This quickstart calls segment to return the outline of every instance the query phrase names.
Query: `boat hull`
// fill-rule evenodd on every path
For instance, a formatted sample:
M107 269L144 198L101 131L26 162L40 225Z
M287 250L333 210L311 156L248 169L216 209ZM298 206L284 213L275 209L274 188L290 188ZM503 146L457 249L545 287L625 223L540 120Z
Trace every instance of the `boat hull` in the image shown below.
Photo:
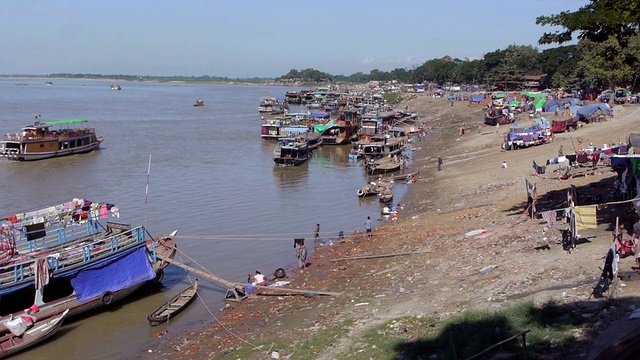
M19 337L11 333L8 333L0 337L0 358L4 358L24 350L44 341L56 334L68 314L68 310L66 310L56 316L45 322L36 322L34 326Z
M3 156L10 160L19 161L33 161L51 158L67 156L78 154L88 153L99 149L102 142L101 137L97 141L90 144L73 148L59 150L46 152L23 152L17 149L5 146L13 143L11 142L4 142L2 147L0 147L0 156ZM19 147L21 143L13 142L15 144Z

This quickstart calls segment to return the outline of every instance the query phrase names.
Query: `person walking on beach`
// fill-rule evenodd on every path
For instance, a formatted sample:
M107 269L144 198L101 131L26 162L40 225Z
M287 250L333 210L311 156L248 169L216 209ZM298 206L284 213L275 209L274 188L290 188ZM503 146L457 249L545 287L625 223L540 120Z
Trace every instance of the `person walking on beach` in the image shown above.
M316 224L316 227L314 233L314 239L317 240L319 239L320 233L320 225L318 224Z
M438 159L437 170L440 171L443 164L443 161L441 157L438 157Z
M367 219L366 223L365 221L365 225L367 236L367 237L371 237L372 235L372 222L370 218L370 216L368 216Z
M296 250L296 256L298 260L298 265L301 270L305 270L306 268L307 251L306 247L304 243L304 239L297 239L294 243L294 247Z

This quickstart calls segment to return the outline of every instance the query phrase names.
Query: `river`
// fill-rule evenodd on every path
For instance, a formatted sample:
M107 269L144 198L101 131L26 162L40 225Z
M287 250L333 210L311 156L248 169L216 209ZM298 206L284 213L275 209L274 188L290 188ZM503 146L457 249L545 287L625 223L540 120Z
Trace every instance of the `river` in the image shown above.
M293 238L306 237L313 253L313 233L316 223L321 224L321 241L328 241L337 237L339 230L347 234L364 230L365 218L379 219L380 206L377 199L359 200L355 192L367 182L361 165L348 159L349 147L320 147L305 165L294 168L276 167L272 159L275 142L263 141L260 137L261 121L257 109L261 96L283 97L286 91L299 89L267 86L123 82L120 91L109 90L116 82L80 80L53 80L54 85L45 85L45 80L1 79L0 84L0 134L13 133L34 122L34 114L41 114L41 122L77 118L87 119L104 141L100 150L87 154L33 162L16 162L0 159L0 216L82 198L119 205L121 221L135 226L144 225L155 236L178 230L177 244L181 251L219 277L236 282L244 282L248 273L259 271L268 274L280 267L290 270L295 264ZM187 328L199 328L213 320L206 307L198 299L171 323L151 328L145 318L147 314L189 284L189 273L171 265L166 271L161 291L145 288L129 299L86 317L67 321L53 340L15 357L19 359L114 359L135 358L151 346L157 333L165 330L174 335ZM215 316L223 305L224 288L201 278L200 297ZM407 191L406 187L401 184L394 187L397 203ZM192 106L199 97L205 101L205 107ZM193 262L182 256L186 264L196 266ZM146 194L149 163L150 175Z

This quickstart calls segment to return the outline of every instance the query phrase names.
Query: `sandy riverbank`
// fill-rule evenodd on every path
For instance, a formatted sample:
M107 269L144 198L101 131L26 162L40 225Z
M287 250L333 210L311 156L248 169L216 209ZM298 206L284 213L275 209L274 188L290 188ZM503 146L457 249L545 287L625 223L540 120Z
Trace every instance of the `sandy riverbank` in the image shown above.
M219 358L265 359L269 350L294 358L338 359L375 353L362 336L377 326L400 319L430 317L442 321L470 310L500 310L528 300L539 303L552 301L594 318L593 329L576 328L575 345L570 352L557 355L565 359L583 359L596 336L611 322L627 314L640 288L639 276L631 270L633 259L627 258L620 262L621 269L628 278L622 291L620 305L603 313L604 300L589 297L599 277L604 255L610 245L611 219L624 211L613 205L598 229L580 232L588 241L569 254L558 243L560 234L550 232L544 221L523 216L526 200L525 179L536 184L542 206L554 207L571 183L582 189L595 183L594 189L606 195L610 192L614 173L602 165L596 174L560 181L550 172L544 176L531 176L532 160L542 163L556 156L560 144L569 151L581 141L599 146L615 143L637 129L640 122L640 107L614 107L614 118L606 122L586 125L575 132L559 134L554 143L510 152L500 152L501 133L508 129L484 126L482 109L468 107L466 102L455 103L452 108L446 100L420 96L400 104L426 116L430 130L426 142L417 142L411 170L420 170L419 182L411 186L400 220L377 229L371 239L356 235L334 246L320 248L309 260L311 266L304 273L297 271L290 274L292 287L344 293L333 297L278 296L258 295L215 315L222 322L210 324L201 330L161 336L145 358L189 357L194 359ZM331 261L338 258L411 252L416 255L345 261ZM485 228L490 234L483 238L465 238L465 232ZM463 124L472 131L460 138L457 130ZM436 171L437 155L444 159L442 171ZM312 343L319 338L331 338L330 343ZM507 170L500 167L503 161L508 162ZM549 244L548 250L534 249ZM523 117L520 122L527 125L528 119Z

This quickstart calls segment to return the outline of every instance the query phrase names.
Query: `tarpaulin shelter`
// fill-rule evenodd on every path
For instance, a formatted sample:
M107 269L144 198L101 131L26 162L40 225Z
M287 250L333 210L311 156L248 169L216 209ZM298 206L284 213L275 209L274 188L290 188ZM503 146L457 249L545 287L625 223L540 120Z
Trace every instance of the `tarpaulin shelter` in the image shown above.
M540 110L540 111L542 110L544 105L547 101L546 99L539 99L534 102L534 107L536 110L536 111Z
M603 113L608 115L612 115L612 111L607 105L603 104L590 104L581 107L577 110L576 114L580 120L587 121L598 111L602 111Z
M559 100L553 99L545 102L543 106L543 110L546 112L554 112L557 110L562 109L562 104Z
M561 104L563 105L567 103L568 103L572 106L580 106L581 104L580 100L575 98L566 98L561 100Z
M481 95L471 95L469 101L471 103L482 103L484 101L484 97Z

